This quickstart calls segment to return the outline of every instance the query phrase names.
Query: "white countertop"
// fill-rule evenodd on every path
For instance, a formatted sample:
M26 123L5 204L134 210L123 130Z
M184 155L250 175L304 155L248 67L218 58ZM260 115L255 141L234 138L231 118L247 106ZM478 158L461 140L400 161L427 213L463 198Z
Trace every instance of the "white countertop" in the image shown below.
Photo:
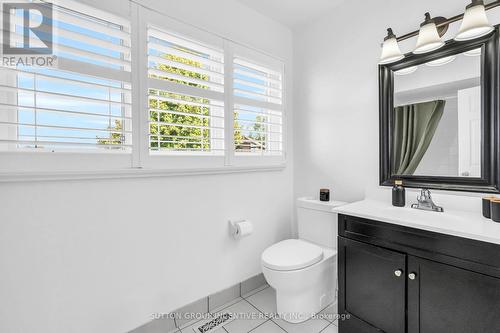
M476 212L455 210L448 210L444 207L445 213L432 212L414 209L407 207L402 208L392 206L390 202L387 203L382 201L370 199L356 202L338 207L333 208L333 211L337 213L380 221L444 234L492 243L500 245L500 224L484 218L480 212Z

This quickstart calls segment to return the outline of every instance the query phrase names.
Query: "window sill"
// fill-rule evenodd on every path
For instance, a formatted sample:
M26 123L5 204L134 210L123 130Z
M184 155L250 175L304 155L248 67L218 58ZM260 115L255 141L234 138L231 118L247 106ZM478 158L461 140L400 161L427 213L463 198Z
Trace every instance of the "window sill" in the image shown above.
M282 171L286 168L285 164L271 166L254 166L242 167L232 166L212 168L196 169L151 169L137 168L110 170L88 171L48 171L36 172L32 171L20 172L0 172L0 183L25 182L63 181L76 180L116 179L133 178L175 177L180 176L203 175L211 175L258 172Z

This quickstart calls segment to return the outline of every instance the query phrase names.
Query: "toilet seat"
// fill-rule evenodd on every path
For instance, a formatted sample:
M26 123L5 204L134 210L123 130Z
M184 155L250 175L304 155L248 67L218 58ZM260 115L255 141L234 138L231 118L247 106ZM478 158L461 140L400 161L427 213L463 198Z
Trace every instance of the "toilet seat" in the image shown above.
M288 239L275 244L265 250L262 255L262 264L269 269L280 271L287 271L298 270L315 264L321 261L324 256L324 251L320 246L298 239Z

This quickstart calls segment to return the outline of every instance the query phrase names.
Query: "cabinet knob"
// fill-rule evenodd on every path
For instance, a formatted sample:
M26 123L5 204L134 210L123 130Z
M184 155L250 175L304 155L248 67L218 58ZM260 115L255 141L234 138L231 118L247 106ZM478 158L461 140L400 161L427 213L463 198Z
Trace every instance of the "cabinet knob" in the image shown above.
M398 271L397 269L394 273L396 277L400 277L403 273L403 271L398 269Z
M409 279L411 280L415 280L416 276L416 273L410 273L408 276Z

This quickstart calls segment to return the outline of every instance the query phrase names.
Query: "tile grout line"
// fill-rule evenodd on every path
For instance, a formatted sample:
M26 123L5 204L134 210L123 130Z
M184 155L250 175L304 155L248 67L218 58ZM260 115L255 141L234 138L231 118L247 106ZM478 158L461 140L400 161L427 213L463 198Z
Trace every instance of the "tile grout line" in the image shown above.
M332 323L331 323L324 328L318 333L321 333L325 331L325 330L331 326L337 326L335 325L334 325L333 321Z
M262 326L267 323L270 322L275 323L270 319L269 319L265 321L256 327L246 333L248 333L253 332L254 331L261 326ZM281 328L278 324L278 328L279 326L282 330L284 328ZM288 333L286 330L284 331Z
M263 323L263 324L269 321L270 321L276 325L284 331L288 333L288 331L277 323L277 322L273 320L273 317L268 317L270 318ZM245 297L244 300L261 313L265 316L266 316L266 313L261 310L256 306L249 301ZM252 295L254 295L269 288L270 287L267 287L256 293ZM274 314L269 314L272 315L276 315ZM262 324L258 326L258 327L262 325ZM325 326L328 327L329 325Z
M261 310L256 306L246 299L242 299L247 303L251 305L250 306L257 310L260 313L264 315L266 315L265 312L264 312ZM270 319L272 318L267 318Z
M277 323L277 322L272 319L271 320L271 321L286 332L288 333L285 328L284 328Z

